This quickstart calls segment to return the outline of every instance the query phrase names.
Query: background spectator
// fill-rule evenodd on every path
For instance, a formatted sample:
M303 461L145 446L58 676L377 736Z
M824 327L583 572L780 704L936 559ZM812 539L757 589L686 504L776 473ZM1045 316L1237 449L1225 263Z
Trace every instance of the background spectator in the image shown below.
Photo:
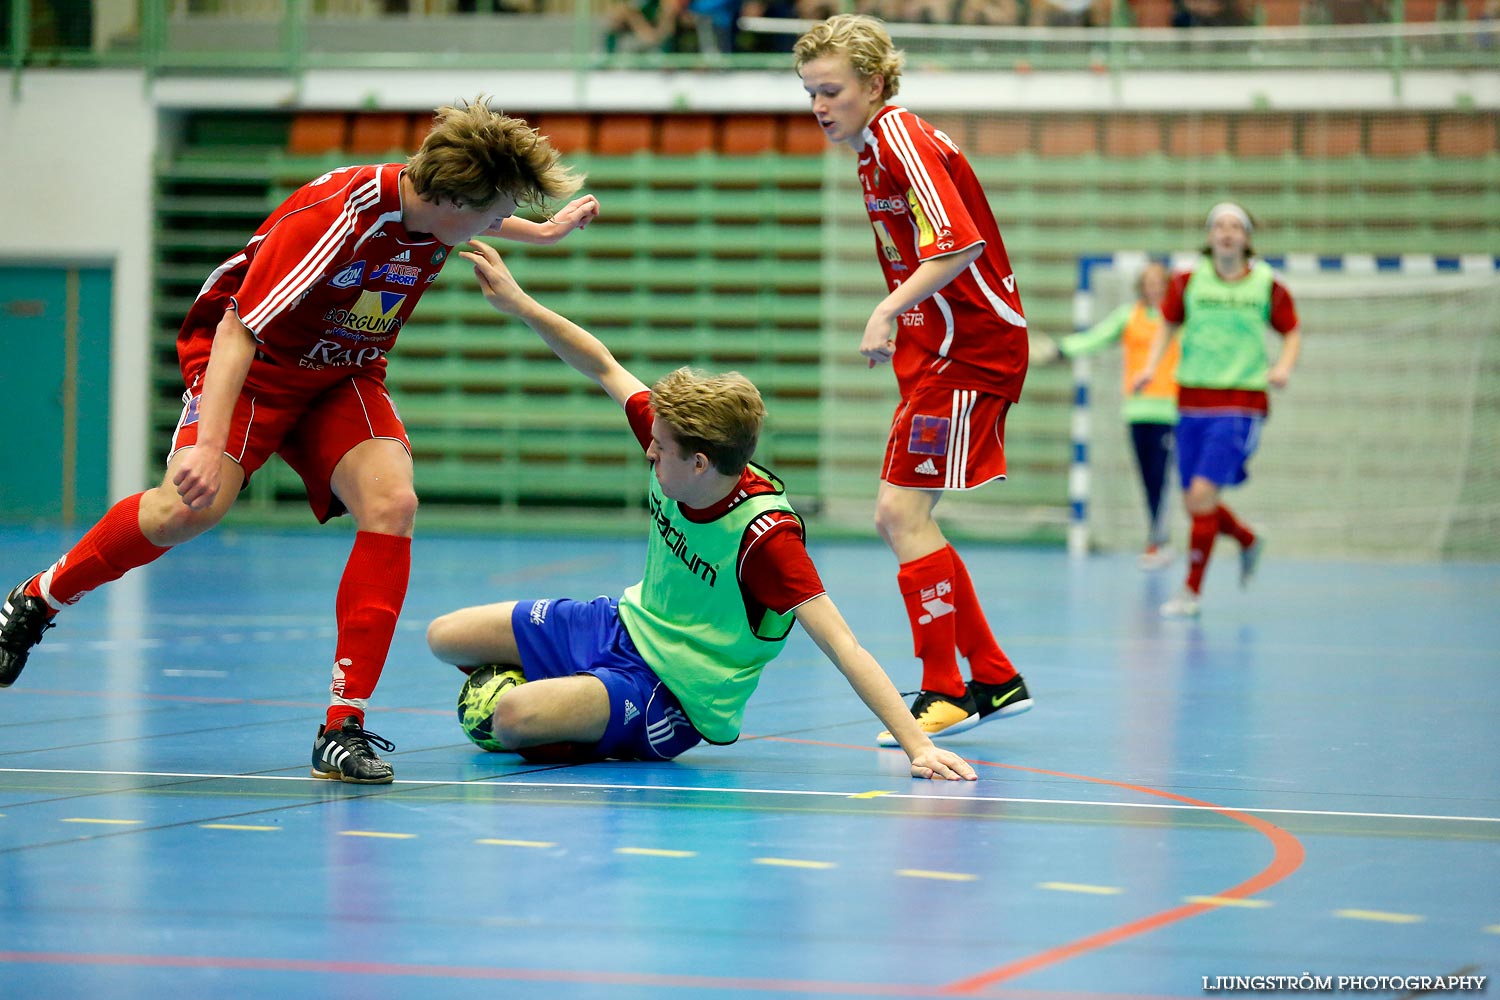
M1236 0L1175 0L1172 26L1181 28L1198 27L1234 27L1245 26L1250 23Z
M1034 27L1057 27L1106 26L1110 24L1111 10L1110 0L1034 0L1030 5L1029 24Z
M606 28L604 43L606 52L634 52L661 51L669 47L675 31L678 9L678 0L622 0L606 10Z
M1020 24L1022 19L1022 7L1019 0L958 0L954 6L953 19L955 23L967 25L1012 26Z

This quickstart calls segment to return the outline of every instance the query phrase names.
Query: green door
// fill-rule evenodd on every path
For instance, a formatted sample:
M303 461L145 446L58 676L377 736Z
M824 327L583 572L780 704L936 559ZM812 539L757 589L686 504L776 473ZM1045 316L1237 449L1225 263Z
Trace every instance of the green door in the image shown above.
M0 521L11 523L64 523L95 520L105 511L108 497L108 461L111 273L107 268L0 266L0 432L7 443L0 451Z

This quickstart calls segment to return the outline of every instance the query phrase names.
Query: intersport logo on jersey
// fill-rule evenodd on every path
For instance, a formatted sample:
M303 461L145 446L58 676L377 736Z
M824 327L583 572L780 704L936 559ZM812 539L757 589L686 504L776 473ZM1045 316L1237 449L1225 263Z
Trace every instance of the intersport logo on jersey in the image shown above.
M898 215L905 214L907 207L905 198L875 198L871 197L866 200L867 211L872 213L877 212L887 212Z

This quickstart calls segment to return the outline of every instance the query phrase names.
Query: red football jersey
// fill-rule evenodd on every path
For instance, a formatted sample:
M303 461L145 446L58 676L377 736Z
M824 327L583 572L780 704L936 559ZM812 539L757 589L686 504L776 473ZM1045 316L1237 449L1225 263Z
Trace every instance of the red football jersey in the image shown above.
M257 339L257 353L246 385L314 395L354 372L383 379L387 354L424 290L437 276L453 249L426 234L414 235L403 227L399 164L341 167L301 187L270 215L243 250L221 264L204 283L179 332L178 351L184 377L190 380L206 367L215 330L226 309L232 308Z
M983 243L982 255L941 290L899 317L893 365L903 392L919 378L929 385L981 390L1018 402L1028 363L1026 325L1016 281L996 222L981 186L965 156L947 135L902 107L885 106L865 128L865 148L859 157L858 172L886 282L893 291L924 261Z

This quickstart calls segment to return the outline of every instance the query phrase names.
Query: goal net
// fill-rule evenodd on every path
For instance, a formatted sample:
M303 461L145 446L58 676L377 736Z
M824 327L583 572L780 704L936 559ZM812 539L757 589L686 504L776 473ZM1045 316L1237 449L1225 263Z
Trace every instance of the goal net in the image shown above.
M1357 256L1272 258L1296 301L1304 335L1299 363L1286 390L1272 392L1271 410L1246 484L1231 494L1235 510L1267 533L1278 549L1301 554L1389 558L1491 558L1500 553L1500 291L1500 259L1485 255L1446 259L1421 255L1386 258ZM1144 537L1144 504L1119 411L1122 384L1118 351L1088 358L1088 436L1085 512L1090 548L1137 548ZM1099 317L1130 295L1143 254L1122 254L1082 266L1078 321ZM1179 504L1170 514L1179 545L1185 529Z

